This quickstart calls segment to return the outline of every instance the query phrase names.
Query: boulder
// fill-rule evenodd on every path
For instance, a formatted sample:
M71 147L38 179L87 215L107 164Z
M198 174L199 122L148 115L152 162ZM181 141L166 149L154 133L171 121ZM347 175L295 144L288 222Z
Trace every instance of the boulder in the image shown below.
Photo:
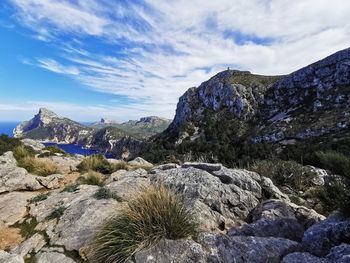
M165 164L159 165L155 167L150 170L150 173L156 173L158 169L159 170L162 171L171 169L176 168L180 168L180 165L179 165L175 163L169 163Z
M156 263L161 262L165 263L169 262L174 263L184 263L182 262L191 263L206 263L206 253L203 249L201 245L191 240L181 239L183 240L162 240L156 245L148 249L139 252L135 254L135 263L142 263L146 262L151 263Z
M136 166L151 167L149 168L153 167L153 164L147 161L140 157L137 157L131 161L128 162L129 165Z
M330 252L327 256L326 258L331 261L339 263L349 263L350 261L350 244L342 244L338 246L332 248Z
M46 188L49 189L53 189L60 188L60 187L62 183L65 178L66 177L60 174L51 174L53 175L49 175L45 177L43 177L37 176L36 178L38 182Z
M324 258L320 258L312 255L312 254L304 252L297 252L289 254L288 255L284 257L281 263L331 263L330 261Z
M222 164L218 163L215 164L211 163L192 162L186 162L180 167L184 168L188 168L191 167L195 168L209 172L219 171L222 167Z
M66 174L72 172L78 171L78 170L77 166L79 165L83 158L76 155L72 156L53 156L49 158L58 166L61 173Z
M296 219L290 218L279 218L272 220L266 219L262 219L257 221L253 223L244 225L239 228L232 228L228 233L229 235L234 236L248 236L271 237L279 237L289 239L295 241L300 242L303 236L304 228L300 225Z
M24 241L19 245L10 251L13 252L11 253L22 255L20 256L25 257L27 254L38 253L40 250L46 243L44 236L38 233L36 233L28 239Z
M40 252L35 256L36 260L37 263L74 263L77 262L68 257L62 253L56 252Z
M0 250L0 263L24 263L24 262L23 258L19 255L13 254L8 253L2 250Z
M25 146L27 146L31 148L35 151L38 152L42 151L45 147L45 145L38 141L31 139L26 138L21 140Z
M12 152L5 152L0 158L0 193L5 192L20 190L38 190L44 188L36 179L37 177L28 173L24 168L17 167L17 162L14 157Z
M199 238L199 243L209 251L211 252L208 258L208 262L243 262L266 263L266 262L273 263L279 263L285 255L294 252L300 251L301 247L299 243L287 239L271 237L238 236L207 234L202 234Z
M12 193L7 193L0 195L0 222L2 222L7 225L12 225L19 221L24 217L26 216L27 212L27 207L28 201L32 198L37 195L37 193L29 192L10 192Z
M307 229L304 235L302 242L304 248L309 252L314 255L319 256L326 256L330 251L334 247L340 245L344 242L349 242L350 238L350 221L339 214L332 214L326 219L314 225Z
M184 196L199 218L202 218L206 221L200 223L204 225L216 225L218 230L223 230L228 228L231 226L223 224L222 220L214 222L208 222L208 220L212 220L213 218L206 218L203 214L207 215L211 214L220 216L228 221L236 221L238 222L244 220L259 202L258 197L260 192L252 192L242 189L232 182L223 183L218 177L211 174L204 170L191 167L187 168L178 168L162 171L159 172L150 176L151 184L156 185L163 184L170 189ZM214 218L218 219L220 217L216 216Z
M260 182L259 182L262 189L263 194L266 199L278 199L288 201L290 201L288 196L280 191L273 183L271 179L266 177L263 177L262 175Z

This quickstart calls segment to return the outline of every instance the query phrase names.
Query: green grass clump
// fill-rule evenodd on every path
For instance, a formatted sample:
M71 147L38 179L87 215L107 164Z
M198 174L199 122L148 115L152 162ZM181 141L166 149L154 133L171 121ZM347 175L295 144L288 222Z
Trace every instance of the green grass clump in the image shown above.
M80 184L79 183L76 183L69 185L64 188L61 192L71 192L69 193L75 192L78 188Z
M49 195L49 193L43 193L41 194L40 194L32 198L31 198L29 202L32 203L34 203L42 201L47 199Z
M104 187L102 187L98 189L94 195L94 198L99 199L97 200L104 199L114 199L121 202L122 200L123 199L116 194L114 193L109 189Z
M297 191L304 191L313 185L312 182L316 175L315 173L311 171L308 167L304 167L304 166L294 161L285 161L277 159L272 160L267 160L259 161L254 164L249 169L256 172L265 177L269 178L278 186L288 186Z
M129 166L127 162L123 161L118 161L120 162L113 163L111 164L113 172L115 171L122 170L129 170L130 167Z
M46 219L51 220L56 218L58 219L65 213L63 212L67 209L63 206L61 206L59 207L54 210L48 215Z
M110 164L106 158L102 155L91 155L93 156L86 157L78 166L79 171L82 172L87 172L91 170L94 171L105 174L111 174L113 171L112 165Z
M91 263L115 263L124 262L137 252L155 244L163 238L172 239L177 239L195 235L197 231L198 227L192 212L186 205L182 198L171 192L161 185L160 187L151 187L143 190L133 199L114 217L108 220L101 227L93 239L90 252L88 256Z
M91 170L88 173L79 179L79 183L82 184L94 185L101 186L103 185L104 178L102 174Z

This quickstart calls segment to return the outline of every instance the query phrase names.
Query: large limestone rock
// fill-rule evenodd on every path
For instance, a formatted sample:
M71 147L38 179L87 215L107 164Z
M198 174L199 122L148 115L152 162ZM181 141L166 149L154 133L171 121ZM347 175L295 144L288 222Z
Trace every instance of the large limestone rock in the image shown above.
M0 250L0 263L24 263L24 262L23 258L19 255L7 253L7 252Z
M34 151L38 152L42 151L45 147L46 146L38 141L30 139L22 139L23 144L27 146L32 148Z
M129 165L136 166L151 167L153 167L153 164L147 161L140 157L137 157L131 161L128 162Z
M46 243L44 236L38 233L36 233L28 239L24 241L16 247L10 251L13 252L11 253L22 255L20 256L24 257L29 254L35 253L35 254L39 252L40 250Z
M330 252L327 256L326 258L331 261L334 261L340 263L349 263L350 261L350 244L345 244L345 243L338 246L332 248Z
M297 252L289 254L288 255L284 257L281 263L331 263L330 261L324 258L320 258L312 255L313 254L308 253Z
M162 183L167 187L187 198L202 225L209 226L222 230L228 228L238 222L243 221L259 202L258 198L261 197L259 192L252 192L241 188L231 182L223 182L216 176L211 174L206 171L191 167L187 168L177 168L158 172L150 177L152 184L156 185Z
M37 195L37 193L27 192L10 192L12 193L8 193L0 195L0 223L2 222L7 225L12 225L19 221L24 217L25 217L27 213L27 209L28 201L32 198Z
M79 165L83 158L78 156L54 156L50 157L55 164L59 167L60 172L66 174L77 171L78 170L77 166Z
M155 246L137 253L135 255L135 263L156 263L160 262L165 263L184 263L182 262L191 263L203 263L207 262L206 257L206 252L201 245L191 240L163 240Z
M37 180L37 177L28 173L24 168L17 167L17 163L14 157L12 152L5 152L0 158L0 193L4 192L20 190L38 190L44 188Z
M304 234L302 242L304 248L309 252L317 256L323 256L327 255L330 251L332 247L338 246L344 242L349 242L350 238L350 221L338 214L333 214L326 219L310 227Z
M208 258L208 262L243 262L266 263L266 262L273 263L280 263L280 262L284 256L290 253L300 251L301 247L299 243L287 239L270 237L237 236L221 235L205 234L199 237L199 243L211 252Z
M41 252L35 256L36 260L37 263L74 263L76 262L72 259L66 256L62 253L56 252Z

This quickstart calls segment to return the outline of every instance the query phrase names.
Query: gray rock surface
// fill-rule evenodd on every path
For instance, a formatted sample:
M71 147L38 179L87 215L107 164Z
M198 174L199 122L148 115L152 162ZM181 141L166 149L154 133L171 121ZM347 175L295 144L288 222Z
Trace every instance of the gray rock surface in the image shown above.
M79 170L77 168L78 164L79 165L83 158L82 158L78 156L53 156L49 158L58 166L61 173L65 173L65 174Z
M38 190L44 188L36 179L36 176L30 174L23 168L17 167L17 162L13 156L13 152L5 152L0 158L0 193L9 191L24 190Z
M350 221L344 218L338 214L333 214L326 219L314 225L307 229L304 235L302 242L304 248L309 252L317 256L325 256L330 252L331 248L340 245L344 242L348 242L350 239Z
M24 263L24 262L23 258L19 255L13 254L8 253L2 250L0 250L0 263Z
M341 245L334 247L330 250L330 252L326 257L328 260L335 261L338 263L349 263L350 261L350 244L341 244Z
M45 145L36 140L28 139L22 139L23 144L27 146L32 148L34 151L38 152L42 151L45 147Z
M25 217L27 213L27 209L28 201L32 198L37 195L37 193L27 192L10 192L12 193L7 193L0 195L0 222L2 222L7 225L12 225L19 221L24 217Z
M135 166L153 167L153 164L147 161L140 157L136 157L136 158L128 162L128 164Z
M75 263L77 262L61 253L55 252L41 252L35 256L37 263Z
M186 162L180 167L184 168L188 168L191 167L203 170L209 172L219 171L222 167L222 164L203 163L199 162Z
M313 255L309 253L303 252L297 252L289 254L288 255L284 257L281 263L333 263L324 258L320 258ZM336 262L332 262L334 263Z
M189 240L162 240L155 246L137 253L135 255L135 263L156 263L160 262L165 263L203 263L207 262L206 259L206 253L203 249L201 245L193 241Z
M25 257L27 254L38 253L40 250L46 243L44 236L38 233L36 233L28 239L24 241L19 245L13 249L12 248L11 253L18 254L22 256L23 257Z

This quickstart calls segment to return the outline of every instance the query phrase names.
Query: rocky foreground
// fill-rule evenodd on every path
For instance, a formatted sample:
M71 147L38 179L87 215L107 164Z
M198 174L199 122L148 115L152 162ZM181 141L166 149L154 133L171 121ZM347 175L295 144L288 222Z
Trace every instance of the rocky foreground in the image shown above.
M0 159L0 250L0 263L20 263L26 262L49 263L70 263L88 261L87 257L92 236L106 219L115 214L138 191L139 187L162 184L166 187L184 196L195 214L200 226L200 232L195 239L163 240L153 247L136 253L129 262L280 262L286 263L301 262L350 262L350 223L339 214L335 213L326 218L313 210L295 204L267 178L246 170L226 168L220 164L198 163L185 163L181 166L171 163L155 166L138 157L128 164L136 169L119 170L106 177L102 185L120 197L119 199L96 199L95 194L101 186L82 184L76 186L75 182L80 175L77 168L83 156L57 156L49 157L60 167L60 173L45 177L29 174L25 169L18 167L12 152L6 152Z

